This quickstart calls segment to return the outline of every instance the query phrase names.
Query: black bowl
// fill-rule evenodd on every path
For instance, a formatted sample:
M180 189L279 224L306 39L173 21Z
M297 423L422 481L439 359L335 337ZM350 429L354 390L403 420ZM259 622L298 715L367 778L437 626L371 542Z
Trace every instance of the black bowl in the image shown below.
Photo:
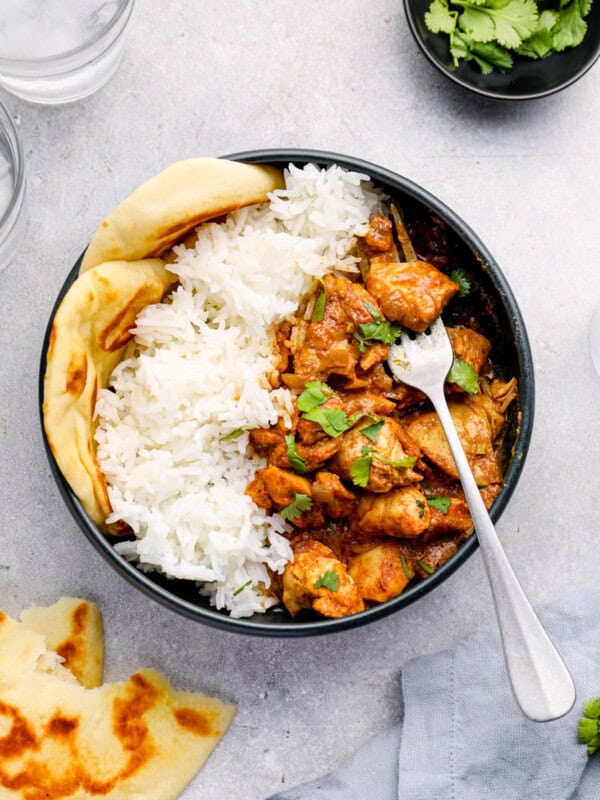
M459 67L455 68L449 50L448 35L431 33L425 25L424 16L432 0L404 0L404 8L410 29L419 47L430 62L451 80L465 88L484 96L504 100L523 100L540 98L564 89L582 77L594 64L600 55L600 3L594 2L587 18L588 30L584 41L578 46L539 60L534 60L515 55L513 67L505 73L496 70L485 76L474 62L461 62Z
M268 163L283 168L291 162L302 164L312 162L325 166L335 163L367 174L395 200L409 221L415 216L426 220L433 215L447 224L450 244L460 256L463 266L474 275L487 310L486 320L501 374L518 377L520 388L518 402L514 405L507 421L504 446L504 484L491 509L491 518L497 521L514 490L524 463L531 435L534 404L534 376L530 348L523 320L510 288L496 263L483 244L465 223L439 200L411 181L384 168L347 156L318 151L280 149L252 151L225 156L230 159L256 163ZM154 600L192 619L232 632L270 636L300 636L333 632L365 624L405 607L437 586L470 557L478 546L474 536L465 541L454 556L429 577L410 587L400 596L355 615L338 619L295 621L282 609L270 609L267 613L244 619L233 619L226 613L211 608L206 598L201 597L192 582L168 579L157 573L144 573L117 553L113 546L119 539L103 534L89 518L59 470L43 433L47 453L54 477L69 509L87 537L106 560L124 577ZM39 379L40 413L43 400L43 378L46 368L46 355L53 318L60 302L78 274L79 261L69 272L51 315L43 346Z

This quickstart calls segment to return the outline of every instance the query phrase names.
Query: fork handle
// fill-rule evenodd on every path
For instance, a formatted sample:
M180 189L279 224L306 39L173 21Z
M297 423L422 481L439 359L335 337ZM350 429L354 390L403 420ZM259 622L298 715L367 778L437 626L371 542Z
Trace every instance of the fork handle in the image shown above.
M531 606L509 562L481 496L452 419L442 389L430 395L443 428L454 459L475 528L492 593L502 641L507 671L514 695L524 714L533 721L548 721L565 715L575 703L575 688L570 674Z

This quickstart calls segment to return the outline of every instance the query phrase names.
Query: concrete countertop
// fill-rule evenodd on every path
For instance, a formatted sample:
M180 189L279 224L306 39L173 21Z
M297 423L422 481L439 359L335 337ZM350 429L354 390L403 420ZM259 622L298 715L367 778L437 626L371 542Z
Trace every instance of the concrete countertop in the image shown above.
M246 638L206 628L160 607L124 581L98 556L71 518L54 484L43 448L38 419L38 366L44 330L59 288L101 218L141 182L178 158L266 147L325 148L375 161L421 184L461 215L488 245L511 284L527 324L536 366L537 400L533 440L521 481L498 527L509 556L530 598L536 603L598 579L599 378L592 369L587 338L593 307L600 302L597 219L600 206L600 94L598 66L566 91L539 101L503 104L469 94L440 75L426 61L412 40L399 2L393 0L216 1L138 0L124 61L114 79L93 98L67 107L32 107L2 92L2 98L18 123L27 159L26 221L15 261L0 276L3 313L0 328L0 581L1 607L13 615L33 603L48 604L67 593L93 598L100 604L106 628L106 680L123 678L142 665L159 668L180 688L197 688L239 703L239 712L227 736L183 797L187 800L259 800L271 792L332 769L365 738L402 716L401 668L409 658L448 646L492 616L492 607L479 553L437 590L396 615L360 629L323 638L288 640Z

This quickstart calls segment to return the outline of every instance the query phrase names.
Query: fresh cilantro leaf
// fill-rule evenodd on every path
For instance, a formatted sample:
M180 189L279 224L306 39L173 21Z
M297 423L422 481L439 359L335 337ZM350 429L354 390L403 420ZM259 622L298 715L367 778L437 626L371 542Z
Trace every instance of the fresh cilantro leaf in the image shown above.
M322 587L328 588L333 592L337 592L339 587L339 575L334 571L327 571L317 579L313 588L318 589Z
M283 519L290 521L295 519L299 519L304 511L309 511L312 507L312 499L308 495L301 493L296 493L293 501L282 509L279 512Z
M313 307L313 310L311 318L311 322L315 323L320 322L324 319L325 308L327 299L326 290L323 288L321 292L317 298Z
M487 43L494 39L496 34L494 21L489 13L489 9L480 7L473 7L467 4L467 6L459 17L459 23L461 30L467 33L474 42L480 42Z
M552 31L558 20L559 16L558 12L548 9L540 13L536 29L530 38L521 43L523 44L515 51L520 55L526 56L533 59L544 58L554 52L554 48Z
M494 66L499 68L502 72L511 68L513 64L513 59L509 52L505 48L493 43L485 43L473 42L471 46L471 53L473 58L481 69L483 74L487 74L492 71Z
M297 406L300 411L304 412L308 412L324 403L334 392L327 384L320 381L310 381L305 384L305 390L299 396L297 400Z
M434 571L434 569L429 566L426 562L421 559L416 559L416 563L426 574L431 575Z
M458 297L464 297L470 294L472 287L471 280L462 268L456 268L450 274L450 279L459 286L459 290L457 294Z
M569 47L574 47L580 44L583 40L587 32L587 24L583 18L589 10L588 4L583 5L579 0L572 0L572 2L560 11L559 18L553 31L553 45L555 50L560 52Z
M424 17L426 26L432 33L442 33L451 34L454 30L456 26L456 20L458 15L456 11L453 12L449 10L446 0L433 0L428 9Z
M305 461L297 454L296 449L295 440L293 435L286 435L285 440L287 447L287 452L288 458L293 469L300 474L306 474L307 470Z
M405 556L401 553L399 557L404 572L406 576L409 581L414 577L414 573L411 570L406 560Z
M585 702L583 708L583 715L578 724L578 730L579 742L588 745L587 751L589 756L593 755L600 747L600 698L595 698Z
M391 460L384 457L373 451L372 457L385 464L393 467L400 468L409 468L414 466L417 460L417 456L405 456L404 458L396 460Z
M426 503L420 500L416 500L416 504L419 509L419 517L421 520L424 516Z
M360 433L367 437L371 441L375 444L379 433L381 429L385 423L385 419L381 417L381 419L374 423L370 425L360 429Z
M488 10L494 21L496 40L499 44L512 49L516 48L533 33L537 25L539 14L535 0L511 0L507 3L502 0L488 0L494 8Z
M371 341L376 341L388 344L392 344L399 338L401 331L401 327L397 324L384 321L378 321L371 323L363 323L359 325L360 333L355 333L354 336L363 346Z
M235 597L239 595L242 591L252 584L252 580L249 580L241 586L236 589L233 593L233 597Z
M363 456L354 460L350 466L350 473L354 484L363 488L367 486L369 480L372 457L369 455L363 455Z
M479 390L479 385L477 375L471 365L467 362L458 358L454 358L451 368L446 378L446 381L457 385L469 394L476 394Z
M245 431L257 429L260 426L254 425L246 425L242 426L219 438L219 442L223 442L233 440L239 438Z
M344 411L338 408L324 408L319 406L302 415L302 418L319 424L325 433L334 439L339 436L351 427L357 421L348 418Z
M446 515L448 511L451 504L451 498L440 496L431 496L427 498L427 503L430 507L435 509Z
M363 304L365 308L371 315L376 322L382 321L382 316L373 304L367 301Z

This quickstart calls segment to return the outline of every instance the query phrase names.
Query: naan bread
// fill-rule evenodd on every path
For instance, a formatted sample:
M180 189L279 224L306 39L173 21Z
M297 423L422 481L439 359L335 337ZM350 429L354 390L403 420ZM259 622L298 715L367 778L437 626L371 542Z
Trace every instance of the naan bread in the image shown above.
M284 187L282 172L272 167L210 158L195 158L175 163L143 184L117 206L102 223L92 238L81 265L81 273L103 262L118 260L135 260L160 255L177 243L202 222L218 217L245 206L265 201L269 192Z
M55 315L50 337L44 386L43 416L47 439L58 466L91 519L105 531L105 520L112 510L108 496L107 487L96 458L93 419L98 389L107 387L110 375L123 356L124 348L132 338L131 329L139 312L149 304L159 302L177 279L166 269L161 259L147 259L140 261L117 261L99 265L79 276L69 289Z
M87 600L71 597L63 597L50 607L34 607L21 612L20 619L22 625L29 630L43 635L47 649L54 652L63 659L62 666L69 670L81 685L89 689L101 686L103 669L103 631L100 611L96 604Z
M89 800L170 800L177 797L202 766L228 727L235 713L235 708L200 693L176 692L158 672L142 669L125 681L89 690L44 668L43 636L27 629L0 612L0 799L5 800Z

